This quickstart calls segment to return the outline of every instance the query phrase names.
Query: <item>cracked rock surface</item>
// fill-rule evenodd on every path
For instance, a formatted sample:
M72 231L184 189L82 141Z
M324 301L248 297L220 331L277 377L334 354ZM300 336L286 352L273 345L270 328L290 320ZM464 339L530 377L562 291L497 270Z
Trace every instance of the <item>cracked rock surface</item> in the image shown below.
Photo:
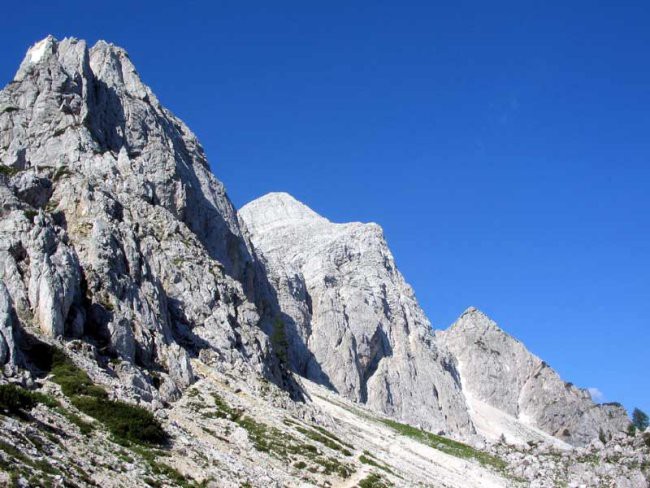
M272 193L248 204L239 211L239 215L275 289L282 312L281 319L287 331L289 343L289 360L293 370L314 381L330 386L341 395L379 411L430 430L469 434L473 429L461 391L454 359L444 347L436 342L429 322L417 302L413 291L399 272L379 225L358 223L338 224L330 222L285 193Z

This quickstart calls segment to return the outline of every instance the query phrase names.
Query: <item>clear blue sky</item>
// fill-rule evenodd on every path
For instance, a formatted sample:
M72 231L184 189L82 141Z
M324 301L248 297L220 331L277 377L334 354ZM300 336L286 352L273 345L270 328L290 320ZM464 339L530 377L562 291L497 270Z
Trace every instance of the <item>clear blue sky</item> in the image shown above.
M382 225L400 267L436 327L447 327L468 305L476 305L558 370L567 381L602 390L605 399L650 411L650 28L649 2L601 2L592 0L565 2L385 2L267 2L227 1L203 2L69 2L45 1L7 2L2 8L0 80L8 83L28 46L48 34L108 40L127 48L143 78L167 106L187 122L204 144L213 168L237 206L270 191L286 190L333 221L375 221Z

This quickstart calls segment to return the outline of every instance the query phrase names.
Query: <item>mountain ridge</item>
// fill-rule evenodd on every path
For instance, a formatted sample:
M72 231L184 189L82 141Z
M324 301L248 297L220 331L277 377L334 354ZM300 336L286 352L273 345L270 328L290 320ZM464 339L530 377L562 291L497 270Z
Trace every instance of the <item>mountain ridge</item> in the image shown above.
M338 320L335 306L341 306L341 318L353 332L354 341L348 347L354 357L364 353L355 350L357 345L382 330L391 354L374 357L379 368L389 362L395 345L412 342L410 333L396 339L390 325L395 317L386 301L386 290L395 287L395 296L401 297L400 286L409 297L409 303L400 303L407 330L410 325L409 317L422 317L416 324L426 334L432 331L430 323L419 306L411 288L399 273L385 241L381 227L376 224L333 224L285 193L272 193L254 200L240 209L239 217L251 231L251 243L264 261L268 276L276 283L281 309L284 304L290 316L297 308L303 311L290 317L292 328L308 332L300 338L310 352L315 354L326 371L346 371L353 376L355 368L330 343L320 344L309 335L312 328L322 328L324 322ZM453 379L440 395L448 398L455 387L460 387L463 395L480 409L486 410L479 403L486 402L487 408L497 408L525 426L531 426L571 444L585 445L605 431L606 435L627 429L628 419L625 410L613 405L595 405L587 391L566 383L543 361L527 350L522 342L509 335L484 313L471 305L446 331L435 331L429 340L435 345L431 352L407 353L398 359L398 364L411 364L413 357L451 353L441 364L440 375L430 379L436 395L446 373ZM446 430L443 425L430 423L399 408L390 396L382 396L374 406L378 411L395 415L402 420L423 425L432 430ZM327 314L319 317L309 304L328 294L328 279L341 291L350 286L358 296L351 293L337 294ZM281 284L291 276L299 282L304 295L297 303L294 294L281 292L291 288ZM366 403L369 398L353 390L341 390L339 381L329 385L349 398ZM380 381L390 391L394 388L415 389L401 373L398 385L391 386L387 378ZM308 223L283 212L287 202L309 217ZM467 427L453 426L450 431L460 435L470 435L475 429L468 422ZM472 407L459 399L450 409L456 413L460 410L472 411ZM410 398L409 408L421 401L430 412L437 408L425 399ZM358 316L350 317L346 309L356 310L373 303L383 304L367 308ZM372 388L372 375L362 377L359 388ZM319 378L294 365L295 371L317 382ZM379 328L371 321L360 328L356 326L370 316L380 323ZM353 266L353 275L345 274L346 266ZM278 210L284 217L279 225L276 217ZM516 442L527 442L526 438L512 436ZM336 256L334 263L328 262L329 256ZM372 259L373 252L383 257ZM432 388L421 384L416 389ZM496 441L501 433L491 436ZM385 366L389 371L397 366Z
M125 50L100 40L90 49L83 40L47 37L29 49L13 81L0 92L0 396L0 430L18 449L0 444L1 468L26 486L40 478L54 484L70 479L81 486L187 485L189 479L212 486L347 486L377 477L399 486L425 485L438 478L447 486L462 487L468 478L478 486L522 486L518 479L537 480L537 467L548 471L538 486L554 486L555 478L600 481L612 476L638 486L645 475L635 456L643 450L643 436L627 439L620 411L614 408L596 412L581 390L568 388L547 366L539 370L539 360L476 309L469 308L449 330L436 334L397 266L379 225L372 223L332 223L284 192L262 197L236 211L220 181L212 174L201 145L189 128L164 107L142 81ZM165 443L140 447L122 438L109 419L123 409L165 433ZM483 348L471 333L479 327L496 333ZM588 456L602 455L606 469L593 475ZM619 466L607 461L614 451L627 464ZM548 385L558 401L549 409ZM485 373L497 375L481 387ZM485 427L498 421L499 433ZM534 452L534 464L523 458ZM494 440L500 433L513 439ZM391 452L393 444L406 452Z

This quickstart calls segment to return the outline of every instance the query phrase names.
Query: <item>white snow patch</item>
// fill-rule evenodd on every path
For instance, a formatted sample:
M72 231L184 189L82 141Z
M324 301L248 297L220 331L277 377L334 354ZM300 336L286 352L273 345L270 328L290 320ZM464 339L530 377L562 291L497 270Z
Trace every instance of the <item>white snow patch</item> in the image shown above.
M44 55L50 41L50 38L45 38L39 42L34 45L29 51L29 59L31 63L36 63L40 61Z

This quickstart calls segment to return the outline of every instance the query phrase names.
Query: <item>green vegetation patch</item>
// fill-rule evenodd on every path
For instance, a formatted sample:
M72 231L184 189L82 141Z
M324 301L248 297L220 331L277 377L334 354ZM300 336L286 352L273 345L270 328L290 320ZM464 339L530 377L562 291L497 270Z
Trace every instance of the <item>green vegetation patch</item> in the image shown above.
M235 423L247 431L249 439L257 451L263 452L285 461L289 461L294 456L301 456L322 467L325 475L336 474L343 478L347 478L352 474L353 470L351 466L341 462L337 458L323 456L316 446L302 442L290 434L279 429L257 421L240 411L229 406L227 402L217 394L213 394L216 410L210 416L229 420ZM313 431L307 431L313 434L321 435ZM338 450L342 450L341 446L337 446ZM319 436L324 439L330 440L323 436Z
M0 408L12 415L19 415L24 412L31 410L35 405L40 403L50 407L55 407L59 405L58 401L47 395L38 392L34 392L13 384L0 385Z
M280 364L286 367L289 362L288 354L289 344L284 323L280 318L276 318L273 323L270 338L273 349L280 362Z
M89 434L95 427L91 424L86 422L77 415L62 407L59 401L48 395L39 392L31 391L16 385L10 384L0 385L0 408L12 415L20 415L31 409L38 404L42 404L53 409L57 413L64 417L79 428L82 434Z
M52 182L56 182L63 178L67 177L72 174L70 170L66 167L65 166L61 166L56 170L52 177Z
M366 464L375 467L384 471L391 474L394 474L392 470L389 467L382 463L373 456L368 451L364 451L364 453L359 457L359 461L364 464Z
M392 486L392 484L385 480L379 475L375 473L372 473L358 483L358 488L388 488Z
M336 436L322 427L317 425L313 425L313 428L329 438L350 449L354 449L354 446L341 440L341 439Z
M16 174L20 171L10 166L0 164L0 174L10 177Z
M207 486L207 482L200 483L190 480L173 467L165 463L158 462L157 457L170 455L167 452L154 449L146 446L135 444L130 444L126 443L133 453L138 455L148 464L150 473L158 477L162 476L171 481L172 486L184 488L200 488ZM150 486L157 487L168 486L155 478L147 477L143 480Z
M2 451L4 456L9 458L13 458L15 462L18 462L40 472L50 475L55 475L60 474L59 470L44 460L33 460L27 456L14 446L4 441L0 441L0 451ZM8 470L10 468L4 460L1 467Z
M446 453L461 458L477 460L482 465L495 468L500 471L505 471L507 467L507 463L498 457L492 455L475 449L465 444L404 424L388 419L377 419L382 423L390 427L397 432L404 436L412 438L422 443Z
M50 371L53 375L53 381L59 385L66 396L71 397L79 395L89 396L99 398L106 398L107 394L105 390L99 386L95 385L87 374L83 370L76 366L72 360L60 350L55 348L49 348L51 352L50 357Z
M104 424L112 434L119 438L136 443L158 445L163 444L168 440L168 436L158 421L151 412L141 407L122 402L89 396L76 396L70 399L76 408Z
M336 442L329 437L324 435L317 431L297 426L296 425L295 429L302 434L311 439L324 445L329 448L343 453L348 456L352 456L352 453Z
M79 416L72 412L66 409L62 408L56 408L55 411L64 417L70 422L78 427L80 431L83 435L87 435L94 431L95 427L92 423L87 422Z
M287 426L293 428L307 437L332 449L341 452L347 456L352 456L352 452L345 448L354 449L352 445L343 441L339 438L321 426L315 425L310 425L311 429L306 428L295 420L287 417L282 422Z
M51 347L46 347L49 357L46 362L55 383L59 384L63 392L76 408L103 424L117 439L143 444L163 444L168 440L168 436L157 419L145 408L119 401L109 400L106 392L102 387L95 385L87 374L81 369L61 350ZM88 427L71 419L83 432L88 431Z

